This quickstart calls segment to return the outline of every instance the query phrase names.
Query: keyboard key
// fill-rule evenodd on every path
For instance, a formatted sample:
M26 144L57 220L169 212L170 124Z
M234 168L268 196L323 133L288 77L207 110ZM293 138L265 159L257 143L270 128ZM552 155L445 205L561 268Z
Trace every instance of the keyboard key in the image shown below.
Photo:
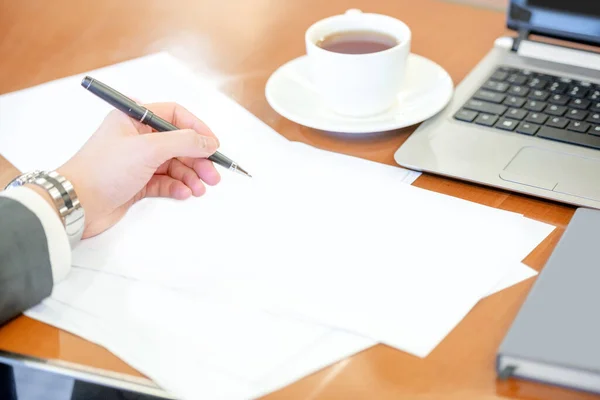
M514 108L510 108L504 115L505 117L513 119L522 120L527 115L527 111L520 109Z
M509 84L501 82L491 81L491 80L486 82L483 86L483 88L499 92L504 92L508 90L509 86Z
M536 73L535 76L540 79L543 79L549 82L552 81L553 81L557 78L551 75L540 73Z
M587 116L589 112L585 111L576 109L569 109L565 116L570 119L572 119L580 121L584 120Z
M600 124L600 113L593 113L588 116L587 121L592 123L599 124Z
M536 124L525 122L521 122L515 130L519 133L530 135L534 135L536 133L540 126Z
M583 87L575 85L572 85L567 93L569 96L579 98L583 98L588 94L589 90Z
M590 124L586 122L576 121L571 121L567 127L568 130L584 133L590 128Z
M565 105L569 102L570 98L568 96L560 94L553 94L548 101L553 104L561 105Z
M557 129L546 126L542 126L539 130L537 134L538 137L569 143L580 145L593 148L600 149L600 137L589 135L583 135L579 133L565 130Z
M559 117L553 117L549 119L549 121L545 124L552 127L560 128L562 128L566 127L569 121L565 118Z
M569 78L566 78L563 77L559 78L559 81L563 83L567 83L567 84L572 82L573 81Z
M496 71L490 78L490 79L498 81L503 81L508 77L508 73L503 71Z
M507 97L503 104L510 106L519 108L523 106L524 103L525 105L526 100L525 98L516 96L510 96L508 97Z
M499 129L511 131L513 131L518 123L518 121L509 119L502 118L496 123L495 127Z
M527 80L527 78L528 77L515 74L511 74L506 81L509 83L516 85L524 85Z
M545 112L550 115L561 116L567 111L567 108L563 106L553 105L549 105L545 108Z
M573 99L569 104L570 107L584 110L588 108L591 102L588 100L577 98L578 99Z
M464 109L460 109L454 116L454 118L463 121L467 122L471 122L477 117L478 113L476 112Z
M593 112L600 112L600 102L595 102L590 106L590 110Z
M502 66L503 67L499 67L498 70L509 73L511 73L517 71L513 68Z
M476 118L475 123L478 124L488 126L493 126L496 122L498 119L498 117L494 115L486 114L481 114Z
M594 101L599 100L600 102L600 90L594 90L589 93L588 98L589 100Z
M527 116L526 121L542 125L548 118L548 116L542 113L534 113L532 112Z
M588 134L589 133L593 135L600 136L600 125L595 125L597 126L593 126L588 130Z
M491 103L485 102L480 100L470 99L463 107L475 111L482 112L490 114L501 115L507 110L507 106L498 105Z
M549 97L549 93L545 91L539 90L533 90L529 95L528 97L533 100L537 100L544 101Z
M541 90L545 88L548 82L547 80L538 78L532 78L527 82L527 86L533 89Z
M502 103L504 100L506 96L503 94L486 90L479 90L473 97L480 100L484 100L489 101L495 103Z
M524 107L528 110L538 112L542 111L546 106L545 102L536 101L534 100L530 100L529 102L528 100Z
M516 85L515 86L511 86L508 92L509 95L522 96L526 96L528 93L530 89L524 86L520 86Z
M528 77L532 77L536 76L536 73L532 72L534 71L526 70L522 70L518 72L522 75Z
M569 87L567 83L559 82L553 82L548 89L551 93L561 94L565 92L568 88Z
M592 83L591 83L587 81L580 81L578 84L579 86L590 89L591 88L593 87Z

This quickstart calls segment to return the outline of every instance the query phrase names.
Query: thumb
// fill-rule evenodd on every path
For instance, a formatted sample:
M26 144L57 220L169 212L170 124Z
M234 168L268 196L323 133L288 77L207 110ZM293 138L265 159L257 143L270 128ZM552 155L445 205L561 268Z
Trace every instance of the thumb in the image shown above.
M172 131L151 133L139 136L141 139L146 141L146 146L152 160L160 164L170 159L181 157L206 158L215 153L218 147L218 142L214 137L208 136L204 136L191 129L183 129L176 131Z

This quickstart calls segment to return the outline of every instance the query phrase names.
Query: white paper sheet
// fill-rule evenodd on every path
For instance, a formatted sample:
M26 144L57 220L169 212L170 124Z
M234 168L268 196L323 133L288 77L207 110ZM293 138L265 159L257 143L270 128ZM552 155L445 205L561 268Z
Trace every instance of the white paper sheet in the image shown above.
M274 316L265 311L231 304L162 288L128 279L75 268L67 281L56 286L52 294L53 299L72 306L105 321L111 321L115 324L151 334L164 336L168 342L179 343L188 348L192 347L205 363L212 365L217 370L226 371L232 375L252 381L278 368L284 361L297 355L301 349L308 346L331 329L320 326Z
M254 398L278 389L319 369L373 345L371 340L286 318L277 318L259 310L241 309L235 306L178 295L162 288L93 271L77 270L70 279L58 285L50 299L28 311L27 315L89 339L115 352L124 360L146 374L174 394L186 399L209 398ZM171 361L178 377L172 377L163 370ZM161 349L160 359L156 352L157 348Z
M506 272L506 266L519 260L533 248L527 241L534 236L521 227L522 217L511 219L484 218L471 221L470 232L454 237L456 227L465 223L462 212L455 214L441 203L434 202L427 206L427 216L438 222L432 226L420 225L417 214L411 222L407 216L389 216L372 211L369 216L353 216L352 226L345 226L343 232L331 229L335 226L344 226L344 218L350 214L342 208L334 210L335 202L329 205L327 216L319 215L320 221L314 218L313 211L333 199L333 193L327 198L311 204L311 199L304 199L305 210L282 221L250 221L241 213L236 216L248 230L239 236L251 238L253 227L263 225L263 240L269 247L265 248L256 243L236 246L237 253L225 254L230 243L215 243L208 249L201 248L201 257L194 258L196 243L212 243L208 236L203 238L191 229L182 231L182 237L158 238L153 235L153 227L160 226L167 232L176 232L185 218L196 215L193 203L177 207L172 203L154 203L129 214L132 223L125 219L112 234L88 241L76 253L75 263L102 270L179 287L193 288L197 294L231 298L265 307L275 306L282 311L294 311L310 317L320 314L319 322L346 329L380 340L385 338L359 329L368 326L371 330L376 324L364 322L357 311L361 310L367 318L373 309L380 309L382 314L403 311L414 318L409 322L396 320L398 330L403 326L411 326L416 330L434 332L437 339L430 338L429 351L477 301L495 285ZM372 232L378 229L378 222L386 219L393 226L410 226L410 232L386 232L368 237L356 236L360 232ZM424 314L437 323L442 315L454 315L452 324L424 329L419 324ZM398 309L397 304L411 304L412 300L430 307L416 310ZM279 204L289 205L292 198L269 204L268 210L277 210ZM498 247L506 249L493 261L484 263ZM175 252L148 252L148 248L182 249ZM428 253L430 241L436 243L439 253ZM312 253L297 254L299 242ZM108 250L112 253L106 261L100 256ZM317 233L311 228L325 220ZM286 226L294 226L296 232L286 231ZM507 256L518 251L521 258ZM401 346L391 338L386 343ZM258 201L251 208L260 211ZM411 243L399 249L397 243ZM338 297L338 302L330 302L331 296ZM354 322L340 319L344 314ZM464 254L472 246L478 250ZM543 230L537 242L548 233ZM83 249L87 258L82 261L81 256ZM423 341L423 334L413 340ZM403 349L413 352L410 345ZM352 208L360 208L358 201ZM327 193L324 187L319 194ZM388 325L380 329L388 331Z
M521 263L522 264L516 264L509 269L509 271L495 287L490 291L489 295L491 295L501 291L517 284L521 282L537 275L537 271Z
M378 176L396 173L393 166L385 166L358 158L343 155L315 148L304 143L298 142L293 142L293 146L297 147L296 152L301 152L307 158L315 158L315 152L321 153L319 156L324 158L333 163L341 169L345 169L353 171L359 169L366 172L370 172ZM519 283L536 275L537 271L521 263L514 263L509 266L508 271L502 279L489 293L489 295L493 294ZM407 184L411 184L422 174L412 171L400 180ZM526 235L533 240L526 245L530 248L535 248L539 236L535 233ZM529 251L515 255L515 259L521 259L528 255ZM530 225L525 223L531 226L537 225L537 221Z

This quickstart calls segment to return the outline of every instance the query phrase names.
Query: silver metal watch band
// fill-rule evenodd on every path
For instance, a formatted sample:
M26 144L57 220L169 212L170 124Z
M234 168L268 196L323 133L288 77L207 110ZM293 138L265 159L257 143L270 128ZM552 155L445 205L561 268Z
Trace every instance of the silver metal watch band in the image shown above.
M67 234L72 247L81 239L85 225L85 215L73 186L66 178L54 171L49 172L43 172L38 176L37 180L44 180L50 183L56 190L49 191L62 219Z
M7 187L15 187L27 184L34 184L44 189L52 199L64 225L72 249L81 238L85 227L85 214L72 184L67 179L56 172L33 171L22 175L14 179Z
M63 216L66 230L69 237L74 236L79 241L81 237L84 229L84 211L80 204L79 199L71 182L67 180L64 176L60 175L55 171L47 172L47 179L56 181L58 188L63 190L63 198L66 194L66 199L65 204L67 208L64 214L61 210L61 215Z

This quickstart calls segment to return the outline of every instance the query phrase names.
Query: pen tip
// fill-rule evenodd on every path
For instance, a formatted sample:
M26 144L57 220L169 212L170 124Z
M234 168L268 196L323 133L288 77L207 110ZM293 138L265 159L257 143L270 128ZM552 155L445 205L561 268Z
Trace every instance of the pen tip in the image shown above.
M235 171L240 174L251 178L252 176L246 171L242 168L240 166L236 165L235 167Z

